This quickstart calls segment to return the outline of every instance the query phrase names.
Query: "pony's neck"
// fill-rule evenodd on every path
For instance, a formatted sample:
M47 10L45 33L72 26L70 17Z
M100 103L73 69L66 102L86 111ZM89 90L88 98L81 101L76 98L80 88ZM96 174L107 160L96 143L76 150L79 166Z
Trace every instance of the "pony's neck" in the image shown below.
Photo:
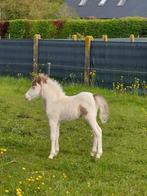
M62 89L60 85L55 81L51 80L53 79L49 79L46 81L48 82L42 85L42 90L41 95L44 100L45 100L46 104L49 103L47 104L51 103L51 104L59 99L63 98L65 95L65 94Z

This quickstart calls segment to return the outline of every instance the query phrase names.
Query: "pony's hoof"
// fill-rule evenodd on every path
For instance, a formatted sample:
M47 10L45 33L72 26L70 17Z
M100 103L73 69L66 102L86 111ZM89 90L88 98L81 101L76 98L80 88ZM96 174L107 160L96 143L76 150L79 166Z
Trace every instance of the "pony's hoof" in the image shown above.
M49 155L48 158L49 159L53 159L53 155Z
M93 158L95 156L96 152L91 152L90 154Z
M103 153L97 153L96 155L96 159L100 159L100 158L102 154Z

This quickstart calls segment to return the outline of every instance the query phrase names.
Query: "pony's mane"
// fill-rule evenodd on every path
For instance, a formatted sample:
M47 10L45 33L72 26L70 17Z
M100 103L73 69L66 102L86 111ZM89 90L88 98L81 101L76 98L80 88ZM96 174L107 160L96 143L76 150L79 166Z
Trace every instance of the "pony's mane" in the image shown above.
M48 85L49 89L56 93L56 95L60 97L61 96L65 95L65 94L60 84L55 80L43 74L38 74L40 75L36 76L32 82L32 86L34 86L38 83L39 84L43 83Z
M65 94L60 84L54 79L48 77L47 82L48 85L52 86L53 89L56 90L60 97L60 95L65 95Z
M54 91L56 91L57 95L60 96L65 95L65 94L60 84L54 79L47 76L43 74L39 74L39 78L40 77L42 82L47 83L50 88Z

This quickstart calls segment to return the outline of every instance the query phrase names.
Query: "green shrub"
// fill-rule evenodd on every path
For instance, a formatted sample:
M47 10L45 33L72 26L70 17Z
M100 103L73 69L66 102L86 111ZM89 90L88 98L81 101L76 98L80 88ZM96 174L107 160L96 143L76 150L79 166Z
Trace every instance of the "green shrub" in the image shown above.
M147 20L146 18L134 17L128 17L130 18L112 19L105 19L107 20L102 19L86 20L87 19L56 20L14 20L10 21L9 32L11 36L11 38L32 38L34 34L38 33L40 34L42 38L67 38L74 34L78 33L82 35L91 35L95 38L101 38L103 34L107 34L109 38L122 38L129 37L131 33L132 34L136 36L147 36Z
M134 18L129 17L131 18L112 19L102 20L103 19L89 20L67 20L60 34L60 37L65 38L72 34L78 33L86 35L91 35L96 38L101 38L103 34L107 34L109 38L110 36L111 38L122 37L128 37L131 35L129 34L134 34L136 36L140 36L147 35L147 19L141 18Z
M40 34L43 39L48 38L53 38L55 35L56 29L52 23L51 21L45 20L39 20L41 21L36 20L32 21L34 20L30 21L29 20L29 25L30 29L29 32L29 36L31 39L34 35L35 34Z
M9 22L9 31L11 39L15 39L19 38L19 39L23 38L27 38L27 36L29 32L28 24L28 20L12 20L10 21Z
M33 38L34 34L40 34L42 38L50 38L54 37L55 32L56 30L54 26L51 21L45 20L13 20L9 22L11 23L10 24L9 31L11 38Z

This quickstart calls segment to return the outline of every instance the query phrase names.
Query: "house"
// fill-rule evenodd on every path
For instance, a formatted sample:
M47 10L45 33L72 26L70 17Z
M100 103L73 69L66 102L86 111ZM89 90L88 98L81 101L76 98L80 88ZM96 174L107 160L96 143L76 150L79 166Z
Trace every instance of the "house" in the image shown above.
M97 18L119 18L129 16L134 16L147 17L147 0L65 0L68 6L75 10L78 15L82 18L94 17Z

